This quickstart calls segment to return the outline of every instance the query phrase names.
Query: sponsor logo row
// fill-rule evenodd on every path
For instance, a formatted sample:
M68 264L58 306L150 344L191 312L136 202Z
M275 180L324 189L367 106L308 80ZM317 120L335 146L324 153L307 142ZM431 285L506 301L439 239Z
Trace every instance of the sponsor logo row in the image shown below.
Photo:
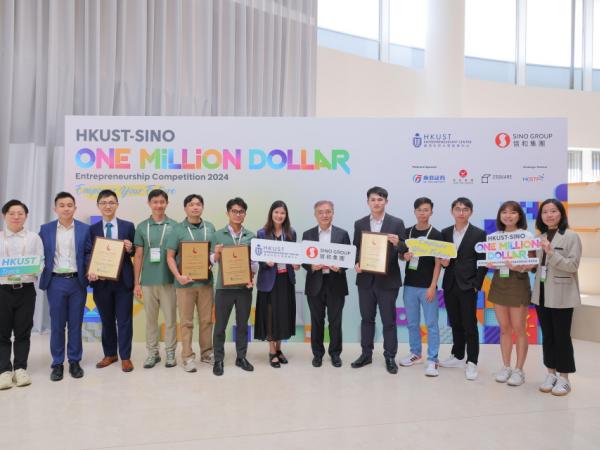
M428 173L420 172L412 174L412 181L416 184L450 184L461 185L484 184L482 185L520 182L525 184L538 183L543 183L545 178L545 172L542 170L548 167L543 167L541 171L539 170L530 174L499 173L487 172L480 172L476 174L464 168L456 172L449 175L440 173Z

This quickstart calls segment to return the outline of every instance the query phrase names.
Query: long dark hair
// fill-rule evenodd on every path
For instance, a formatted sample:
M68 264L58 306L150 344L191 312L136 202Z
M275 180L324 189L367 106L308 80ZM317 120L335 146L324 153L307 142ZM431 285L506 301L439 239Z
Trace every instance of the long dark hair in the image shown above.
M524 211L518 202L514 201L505 201L500 207L498 211L496 221L496 225L497 229L501 231L505 231L506 227L501 220L501 214L505 209L509 209L513 211L518 213L519 217L516 226L519 229L527 230L527 222Z
M560 234L564 234L565 230L569 228L568 221L565 208L562 203L558 200L554 198L550 198L543 201L539 207L538 212L536 219L536 228L542 233L548 232L548 226L543 222L542 217L542 211L544 206L548 204L553 204L559 211L561 215L560 221L558 225L558 230Z
M293 241L292 231L287 205L282 200L276 200L271 206L268 213L267 221L263 227L267 235L271 235L275 238L275 225L272 218L273 212L276 209L282 207L285 211L286 217L282 225L282 230L286 240Z

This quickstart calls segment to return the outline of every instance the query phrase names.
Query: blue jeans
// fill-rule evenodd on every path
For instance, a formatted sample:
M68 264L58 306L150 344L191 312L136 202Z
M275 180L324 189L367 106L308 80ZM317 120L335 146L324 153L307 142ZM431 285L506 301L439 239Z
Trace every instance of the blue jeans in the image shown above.
M437 362L440 343L440 338L438 320L438 301L436 296L431 302L427 302L426 295L427 288L404 286L403 291L403 299L406 311L408 325L410 352L420 357L422 353L422 348L420 328L420 308L422 305L425 323L428 330L428 360Z

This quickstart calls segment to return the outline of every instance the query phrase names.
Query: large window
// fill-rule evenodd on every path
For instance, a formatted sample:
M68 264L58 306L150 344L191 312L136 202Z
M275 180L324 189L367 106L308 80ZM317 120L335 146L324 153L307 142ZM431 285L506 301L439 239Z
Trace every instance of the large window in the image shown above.
M420 68L424 67L424 51L426 43L427 0L390 0L390 13L389 17L390 27L390 62L409 67Z
M568 182L578 182L582 181L583 168L582 167L582 150L568 150Z
M600 90L600 0L595 0L593 8L593 30L595 31L593 34L593 90Z

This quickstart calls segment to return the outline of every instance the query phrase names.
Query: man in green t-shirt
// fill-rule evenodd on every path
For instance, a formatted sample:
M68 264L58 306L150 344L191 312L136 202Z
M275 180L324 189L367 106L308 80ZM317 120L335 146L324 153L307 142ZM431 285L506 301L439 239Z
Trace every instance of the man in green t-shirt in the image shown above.
M192 348L193 325L195 309L198 310L200 358L202 362L213 364L212 325L213 285L212 271L209 269L209 278L205 281L195 281L191 278L181 274L179 270L181 261L180 243L186 241L210 242L215 230L213 224L201 218L204 206L203 197L197 194L190 194L184 200L184 208L186 215L186 219L175 227L167 242L167 263L175 279L176 295L180 321L183 369L187 372L196 372L195 355Z
M252 299L253 277L258 268L258 264L253 262L251 281L245 286L223 286L220 264L215 297L215 306L216 320L213 337L215 362L213 368L213 373L218 376L223 375L224 348L226 328L234 305L236 309L236 334L235 338L237 355L235 365L246 371L254 371L253 367L246 358L248 339L247 328L251 309ZM229 222L227 226L215 232L211 241L212 254L211 260L214 265L221 259L221 253L224 246L241 245L250 246L251 239L255 237L254 233L244 228L243 223L246 215L247 205L242 198L237 197L228 201L226 205Z
M175 352L177 344L176 333L176 300L175 289L173 285L173 276L167 265L166 256L166 243L177 222L166 216L165 211L168 205L168 195L164 190L154 189L148 193L148 205L151 210L151 216L137 226L134 243L136 247L134 263L134 295L138 298L143 298L144 307L146 316L146 344L148 355L144 363L144 368L151 368L161 361L159 354L159 335L158 319L159 307L163 314L165 323L166 368L176 366Z

